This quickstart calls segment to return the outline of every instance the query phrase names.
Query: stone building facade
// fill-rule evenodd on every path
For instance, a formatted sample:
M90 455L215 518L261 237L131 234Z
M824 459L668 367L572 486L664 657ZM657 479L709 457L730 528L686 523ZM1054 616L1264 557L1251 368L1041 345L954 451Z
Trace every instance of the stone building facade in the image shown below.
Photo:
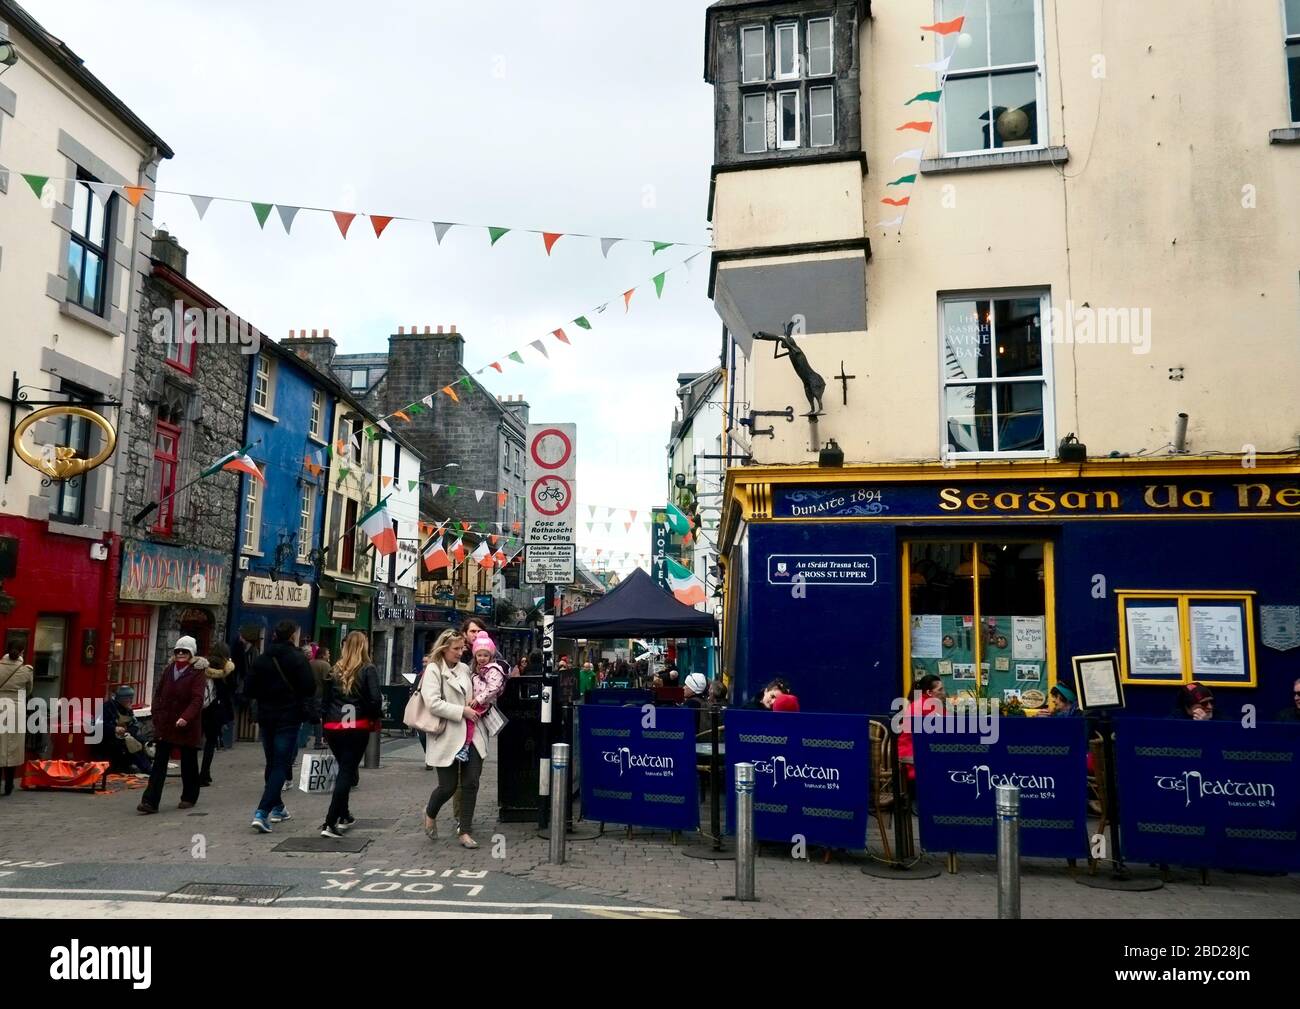
M146 277L139 316L135 368L125 379L134 389L134 408L121 420L129 434L120 487L124 499L122 560L112 657L116 681L138 682L141 670L147 687L167 662L177 636L191 634L204 654L214 642L227 640L228 606L239 511L239 475L222 471L185 488L206 466L243 446L246 433L246 402L252 353L236 337L247 328L222 326L220 333L235 339L228 343L199 342L218 332L209 322L226 311L216 299L186 279L186 251L164 231L153 238L150 274Z
M464 363L465 338L452 327L446 332L426 326L423 334L403 327L389 338L388 353L338 354L336 342L327 335L291 334L284 345L331 373L368 409L381 416L415 403L448 385L455 387L458 402L444 395L434 396L431 406L399 426L401 434L423 457L419 514L427 521L469 522L476 532L484 522L495 533L498 523L509 537L516 522L522 527L525 506L524 457L529 405L522 397L499 399L467 373ZM468 614L474 609L474 596L492 595L515 608L525 608L530 600L515 579L468 564L452 579L457 608ZM497 493L477 497L474 490L504 491L504 501ZM475 536L466 536L468 546L477 543ZM448 493L448 484L458 488L454 496Z

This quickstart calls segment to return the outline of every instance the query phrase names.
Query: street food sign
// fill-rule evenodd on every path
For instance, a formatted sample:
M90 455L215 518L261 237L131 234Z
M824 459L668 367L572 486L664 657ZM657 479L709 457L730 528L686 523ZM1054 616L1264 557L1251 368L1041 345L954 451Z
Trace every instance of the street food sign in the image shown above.
M526 472L527 494L525 524L525 541L527 545L573 543L576 512L576 424L529 424Z

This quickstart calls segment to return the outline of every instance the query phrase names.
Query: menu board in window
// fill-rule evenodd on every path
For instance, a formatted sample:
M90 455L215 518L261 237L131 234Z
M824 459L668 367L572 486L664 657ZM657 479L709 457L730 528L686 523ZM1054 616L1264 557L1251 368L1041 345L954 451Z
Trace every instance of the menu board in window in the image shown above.
M1246 606L1246 602L1234 600L1192 600L1189 605L1192 679L1205 683L1222 684L1249 681L1251 665L1249 661Z
M1124 609L1127 653L1127 678L1136 681L1183 682L1182 630L1177 600L1136 599L1127 601Z

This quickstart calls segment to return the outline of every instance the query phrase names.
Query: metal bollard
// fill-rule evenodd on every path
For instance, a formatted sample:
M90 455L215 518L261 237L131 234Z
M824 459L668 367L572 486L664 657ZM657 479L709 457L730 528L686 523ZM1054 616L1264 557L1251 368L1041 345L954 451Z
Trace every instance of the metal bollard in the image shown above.
M1019 807L1019 789L1015 786L1000 785L995 787L995 795L997 830L997 859L998 887L997 918L1002 919L1017 919L1021 918L1020 881Z
M736 811L736 901L755 901L755 846L753 812L753 799L755 784L755 771L753 763L736 763L735 769Z
M381 741L381 734L378 730L369 734L363 761L363 767L367 769L375 769L380 767Z
M555 864L563 864L565 860L566 824L566 798L568 791L568 781L570 758L570 745L563 743L553 743L551 751L550 814L550 863Z

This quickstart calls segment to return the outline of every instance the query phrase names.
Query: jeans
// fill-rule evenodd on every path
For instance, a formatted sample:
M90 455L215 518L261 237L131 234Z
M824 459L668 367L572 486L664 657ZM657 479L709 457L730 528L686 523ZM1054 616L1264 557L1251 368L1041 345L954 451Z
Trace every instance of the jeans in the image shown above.
M178 754L181 766L182 779L181 802L196 803L199 797L198 751L196 747L182 746L158 739L148 785L142 798L142 803L155 809L159 806L167 774L169 760L174 752Z
M331 801L325 821L330 826L335 826L341 818L350 818L349 797L358 773L358 768L365 753L370 732L352 728L352 730L325 730L325 738L337 762L337 774Z
M435 820L440 808L459 791L461 807L459 833L471 834L483 761L476 748L471 745L468 762L453 761L450 766L437 768L437 786L432 793L426 807L426 815Z
M266 814L283 805L282 794L285 783L292 777L292 765L297 752L300 724L297 720L281 722L270 721L260 722L260 735L264 750L266 764L264 772L265 787L258 809Z

